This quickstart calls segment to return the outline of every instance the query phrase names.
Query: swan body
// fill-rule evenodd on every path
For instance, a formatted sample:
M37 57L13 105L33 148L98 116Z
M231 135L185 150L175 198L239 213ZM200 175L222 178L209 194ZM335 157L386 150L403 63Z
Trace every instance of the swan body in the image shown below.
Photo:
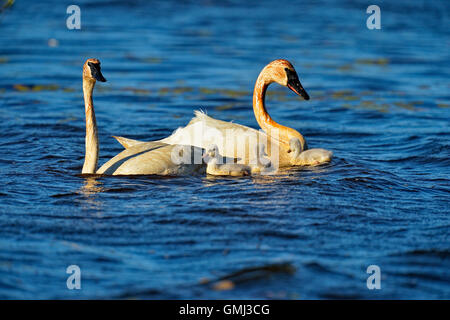
M219 176L246 176L251 174L251 167L243 164L231 163L219 164L219 162L222 158L218 150L218 146L214 145L207 150L204 156L205 162L207 162L207 166L206 170L207 174Z
M289 155L285 152L280 151L280 141L267 135L264 131L256 129L235 123L215 119L200 111L196 111L195 116L186 127L179 128L170 136L159 141L168 144L187 144L206 149L210 145L215 144L219 146L222 156L238 159L238 163L249 165L258 161L257 155L253 151L258 144L267 144L267 149L270 157L274 157L272 161L275 165L278 161L281 166L289 163L290 159Z
M179 128L170 136L161 140L154 141L169 144L183 144L190 145L205 149L214 144L219 145L223 156L236 159L241 163L245 164L256 163L258 160L255 153L251 152L252 147L256 147L256 143L266 143L269 147L267 148L269 155L279 151L279 141L268 136L264 131L231 122L222 121L211 117L200 111L194 111L195 117L189 122L187 126ZM147 142L120 137L115 137L126 149ZM291 156L284 152L278 156L282 163L290 163Z
M234 158L240 163L248 165L257 161L251 151L257 144L262 143L266 144L269 157L273 167L283 167L295 165L300 165L300 161L292 162L292 157L289 153L290 148L289 141L294 138L299 140L301 150L307 150L307 143L303 136L296 130L279 124L272 119L265 108L265 94L269 85L274 82L287 87L308 101L309 97L299 81L297 73L291 63L286 60L280 59L271 62L262 70L256 82L253 97L253 108L256 120L264 131L234 123L215 119L199 111L195 111L195 117L184 127L177 129L171 136L158 141L164 143L190 145L205 149L212 144L219 145L223 156ZM126 148L141 143L140 141L119 137L115 137ZM321 157L316 157L316 161L321 161Z
M170 145L158 142L151 142L147 143L141 143L126 149L104 164L97 172L97 174L116 175L176 175L201 174L205 174L206 166L201 163L202 149L190 146ZM178 157L182 150L188 150L189 155L187 160L183 162L183 156ZM196 165L194 158L200 159ZM190 157L195 154L198 157Z
M202 149L184 145L170 144L166 144L161 142L135 143L135 139L128 143L129 139L123 138L117 139L127 148L110 160L97 171L97 166L99 155L99 145L96 120L93 102L93 92L95 84L97 80L102 82L106 81L101 72L100 61L96 59L88 59L83 66L83 89L85 105L86 121L85 158L82 174L128 175L148 175L152 174L161 175L167 175L188 174L205 172L205 166L201 159Z
M293 165L310 166L314 166L330 162L332 158L333 154L331 151L320 148L315 148L302 151L301 144L298 139L292 138L290 141L290 148L289 152L292 154L291 163Z
M332 151L320 148L312 148L314 149L309 149L302 152L299 156L294 163L294 165L307 166L315 166L331 162L333 155Z

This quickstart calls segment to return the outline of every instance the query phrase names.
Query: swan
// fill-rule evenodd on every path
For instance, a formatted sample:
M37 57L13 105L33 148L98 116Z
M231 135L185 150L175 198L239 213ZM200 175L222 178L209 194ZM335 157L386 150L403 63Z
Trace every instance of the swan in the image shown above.
M203 157L207 164L206 173L211 175L224 176L246 176L251 174L251 167L243 164L231 163L223 163L223 158L220 154L217 145L211 145L206 151Z
M271 162L269 158L267 158L267 154L265 150L265 145L261 143L260 143L255 146L255 151L256 157L255 155L256 163L254 164L250 164L251 168L251 172L252 174L257 173L267 173L272 171L271 168Z
M292 155L287 154L290 148L289 141L294 138L298 139L301 145L301 150L307 150L307 143L303 136L296 130L279 124L272 119L265 108L265 97L266 91L270 84L274 82L287 87L306 100L309 100L309 96L301 84L294 68L288 60L278 59L267 64L260 73L255 84L253 96L253 109L256 120L264 131L258 130L232 122L228 122L212 118L200 111L195 111L195 116L185 127L179 128L170 136L158 141L169 144L183 144L206 148L212 144L220 145L223 156L239 159L242 163L247 164L254 160L249 149L259 143L265 143L272 163L275 167L279 166L283 167L292 165ZM142 142L121 137L115 137L126 149Z
M291 163L293 165L314 166L330 162L332 158L333 154L332 152L321 148L315 148L302 151L301 143L299 139L293 137L290 141L290 148L287 152L292 154Z
M102 74L99 59L87 59L83 67L83 90L85 106L86 124L85 151L85 158L81 174L131 175L142 174L172 175L181 174L189 174L195 172L205 172L205 165L201 162L202 153L202 149L191 146L175 144L168 144L161 142L153 142L142 144L135 144L126 149L104 164L101 168L97 170L99 154L99 147L98 132L93 102L93 92L96 81L107 82Z

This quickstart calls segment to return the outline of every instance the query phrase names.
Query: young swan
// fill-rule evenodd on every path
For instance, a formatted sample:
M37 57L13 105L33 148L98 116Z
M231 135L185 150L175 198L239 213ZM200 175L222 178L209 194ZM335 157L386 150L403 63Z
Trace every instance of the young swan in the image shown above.
M292 138L289 142L290 148L287 153L291 153L291 164L294 165L310 166L314 166L330 162L332 158L333 154L332 152L324 149L318 148L310 149L303 151L301 145L299 138Z
M267 154L265 150L265 144L261 143L256 145L255 149L256 155L255 160L256 158L256 164L252 164L251 167L251 173L257 173L268 172L271 165L271 160L269 159Z
M243 164L228 163L222 164L218 164L218 160L223 158L219 153L217 145L211 145L207 150L203 158L207 164L207 168L206 170L207 174L221 176L243 176L250 175L252 169L248 166Z

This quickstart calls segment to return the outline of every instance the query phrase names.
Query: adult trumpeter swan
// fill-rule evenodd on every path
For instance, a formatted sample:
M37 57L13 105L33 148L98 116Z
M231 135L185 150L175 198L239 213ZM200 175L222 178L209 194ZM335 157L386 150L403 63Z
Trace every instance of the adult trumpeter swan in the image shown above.
M207 164L206 172L211 175L226 176L245 176L251 174L251 167L243 164L231 163L223 163L223 158L220 154L217 145L212 145L207 149L205 154L203 158Z
M253 99L253 107L255 118L264 132L235 123L218 120L208 116L204 113L196 111L194 117L187 126L177 129L171 136L158 141L169 144L185 144L205 148L212 144L219 145L223 156L240 159L243 163L248 164L253 160L251 149L258 143L265 143L272 163L279 166L292 166L292 156L288 154L290 140L294 138L299 139L302 151L307 149L307 144L303 136L296 130L279 124L272 119L265 108L265 96L268 86L274 82L287 87L308 101L309 97L304 89L292 64L288 60L280 59L272 62L265 66L258 77L254 88ZM126 148L130 147L143 142L119 137L115 138Z
M330 162L332 158L333 152L320 148L315 148L302 151L301 144L298 138L292 138L290 141L290 148L287 152L292 154L291 163L293 165L318 165Z
M195 172L204 172L205 168L201 161L202 149L190 146L176 145L171 145L160 142L150 142L143 145L137 144L123 151L103 165L98 171L97 166L99 155L99 145L96 120L92 96L96 81L106 82L101 72L100 61L96 59L88 59L83 66L83 89L85 106L86 120L85 159L82 171L83 174L131 175L142 174L155 174L164 175L185 174Z

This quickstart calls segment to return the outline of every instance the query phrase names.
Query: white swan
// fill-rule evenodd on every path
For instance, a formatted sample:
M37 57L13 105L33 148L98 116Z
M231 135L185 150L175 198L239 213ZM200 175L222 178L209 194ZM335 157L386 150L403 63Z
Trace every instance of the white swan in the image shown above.
M223 158L220 154L217 145L212 145L207 149L205 154L203 158L207 164L206 172L211 175L222 176L246 176L251 174L251 167L243 164L231 163L223 163Z
M303 136L296 130L279 124L272 119L266 110L264 101L267 88L273 82L288 87L297 94L302 96L305 100L309 100L309 96L301 85L294 67L286 60L280 59L271 62L260 73L255 85L253 97L253 108L256 120L264 132L259 130L231 122L227 122L209 117L204 113L196 111L195 116L186 126L178 129L170 136L158 141L169 144L183 144L206 148L212 144L219 145L223 156L239 159L242 163L247 164L255 160L253 156L252 148L259 143L265 143L273 166L293 166L292 155L288 154L290 140L294 138L298 139L301 145L301 150L307 150L307 144ZM126 148L144 142L120 137L115 138Z
M330 162L332 158L333 154L332 152L324 149L319 148L315 148L302 151L301 142L296 138L292 138L290 141L290 148L287 152L292 154L291 163L293 165L314 166Z
M178 145L171 145L160 142L153 142L142 144L135 144L120 153L97 170L99 154L99 144L95 114L93 102L93 92L95 84L97 80L102 82L106 81L101 72L100 61L96 59L88 59L83 66L83 89L85 106L86 122L85 155L85 159L82 171L83 174L133 175L153 174L164 175L186 174L196 172L205 172L205 165L201 162L202 149L190 146Z
M273 172L273 170L271 162L265 150L265 145L261 143L256 145L255 150L255 158L256 163L252 164L250 164L252 174L259 173L266 173Z

